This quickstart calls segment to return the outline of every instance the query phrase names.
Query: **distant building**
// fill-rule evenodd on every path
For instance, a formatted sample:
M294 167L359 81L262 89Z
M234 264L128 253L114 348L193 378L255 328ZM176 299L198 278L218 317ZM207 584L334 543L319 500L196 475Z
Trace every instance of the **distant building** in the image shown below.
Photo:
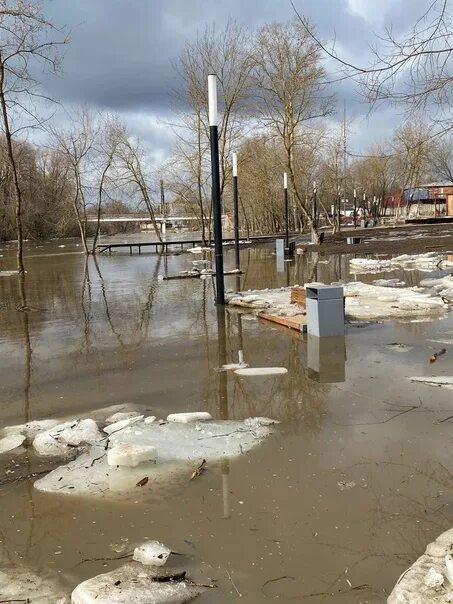
M389 209L407 207L406 212L409 217L418 216L453 216L453 182L436 182L421 185L418 187L407 187L402 192L396 192L386 197L383 206Z

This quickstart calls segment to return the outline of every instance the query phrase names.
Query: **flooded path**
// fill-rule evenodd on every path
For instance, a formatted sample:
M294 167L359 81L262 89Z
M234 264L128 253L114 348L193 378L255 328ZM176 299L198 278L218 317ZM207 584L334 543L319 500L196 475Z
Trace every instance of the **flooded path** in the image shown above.
M17 277L0 277L0 427L35 419L73 415L85 416L93 409L127 403L143 405L160 418L177 411L208 411L215 418L243 419L257 415L281 420L277 433L247 455L213 466L197 480L188 480L177 492L170 490L125 503L40 493L33 488L34 479L0 486L0 564L5 567L29 567L44 574L55 571L72 585L122 563L116 560L146 538L160 540L184 555L187 568L196 568L219 585L198 598L199 604L231 602L242 597L243 602L383 603L398 577L442 531L452 526L451 390L410 383L408 375L452 375L453 314L440 320L349 325L345 340L330 350L315 350L308 338L228 309L220 315L214 305L212 280L161 281L158 276L191 268L191 254L167 256L118 254L85 261L75 240L42 244L28 243L26 253L28 313L17 312ZM226 290L278 287L316 279L322 281L352 280L347 255L322 258L315 267L310 256L298 256L278 274L270 245L241 250L243 276L226 278ZM240 348L250 366L286 366L287 375L247 378L215 371L224 362L237 362ZM2 477L37 463L28 452L0 456ZM0 270L14 270L14 247L2 244ZM414 286L422 276L417 272L393 271L384 275L402 278ZM431 354L444 346L449 351L430 366ZM233 268L233 249L226 251L225 268ZM357 279L370 281L383 275L359 275Z

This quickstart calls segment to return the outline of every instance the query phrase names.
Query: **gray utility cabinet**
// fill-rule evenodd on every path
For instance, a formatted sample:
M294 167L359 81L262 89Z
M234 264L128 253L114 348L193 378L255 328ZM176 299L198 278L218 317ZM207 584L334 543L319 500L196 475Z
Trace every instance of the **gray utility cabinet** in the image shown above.
M307 333L318 337L343 336L345 331L344 300L343 287L319 284L306 284Z

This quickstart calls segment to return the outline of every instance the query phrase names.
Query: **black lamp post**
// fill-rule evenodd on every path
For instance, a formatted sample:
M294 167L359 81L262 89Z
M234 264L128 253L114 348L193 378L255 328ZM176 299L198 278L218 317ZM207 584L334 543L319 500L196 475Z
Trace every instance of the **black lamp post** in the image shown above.
M317 188L316 181L313 181L313 199L312 216L312 220L314 228L316 229L318 220L317 219Z
M285 171L283 175L284 199L285 223L285 255L288 256L289 254L289 217L288 194L288 185L287 174Z
M208 77L208 101L209 115L210 137L211 161L212 189L213 223L215 251L216 293L216 303L220 305L225 305L223 259L221 209L220 179L219 160L218 131L217 90L217 84L216 75L210 74Z
M235 253L236 269L240 271L240 259L239 236L239 217L238 194L238 181L237 158L237 153L233 152L232 156L233 182L233 195L234 217L234 225L235 247Z
M357 193L355 188L354 187L353 194L353 204L354 202L353 209L353 218L354 228L358 227L357 226Z

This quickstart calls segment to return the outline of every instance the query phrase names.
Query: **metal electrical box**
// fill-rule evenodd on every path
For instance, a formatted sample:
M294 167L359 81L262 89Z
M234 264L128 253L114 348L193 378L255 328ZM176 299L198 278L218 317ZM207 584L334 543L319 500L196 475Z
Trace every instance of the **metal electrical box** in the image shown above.
M343 287L319 284L306 284L307 333L319 337L343 336L345 332L345 324L344 301Z

